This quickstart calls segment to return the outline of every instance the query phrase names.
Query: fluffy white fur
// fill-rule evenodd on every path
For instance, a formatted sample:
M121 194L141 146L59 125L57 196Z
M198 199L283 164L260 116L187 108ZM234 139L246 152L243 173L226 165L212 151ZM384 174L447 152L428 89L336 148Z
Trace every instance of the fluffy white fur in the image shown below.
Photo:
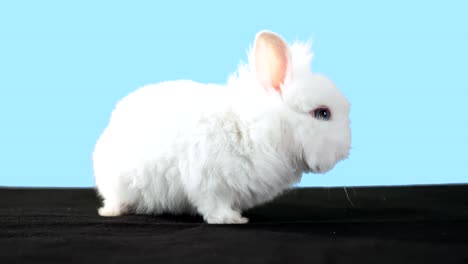
M109 124L98 140L93 154L94 172L97 190L104 200L104 206L98 210L101 216L116 216L128 213L147 214L176 213L200 213L207 223L245 223L249 221L240 214L243 210L271 200L299 180L303 172L323 173L333 168L336 163L348 156L351 138L349 124L349 103L332 82L325 77L311 73L310 66L312 56L308 43L295 43L289 47L288 71L291 73L281 86L281 94L259 83L254 66L254 49L250 51L248 64L240 66L238 73L230 77L227 85L200 84L192 81L172 81L142 87L121 100L113 111ZM332 112L331 120L317 120L309 112L320 106L327 106ZM256 41L262 33L269 32L264 31L257 34Z

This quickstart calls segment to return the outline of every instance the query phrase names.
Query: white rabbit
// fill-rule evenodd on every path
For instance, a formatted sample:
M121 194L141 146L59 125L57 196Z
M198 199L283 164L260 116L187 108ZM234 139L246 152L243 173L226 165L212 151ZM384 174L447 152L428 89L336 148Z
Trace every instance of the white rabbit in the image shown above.
M249 54L249 63L241 66L236 74L230 77L227 86L197 83L190 81L172 81L142 87L121 100L112 113L109 124L97 141L93 155L94 171L97 190L104 200L103 205L97 212L102 216L118 216L124 214L198 213L209 223L247 223L248 219L241 215L242 211L272 199L299 181L303 172L324 173L333 168L336 163L348 157L351 141L348 101L329 79L321 75L311 73L310 66L312 55L308 43L296 43L289 46L278 34L268 31L261 31L256 36L254 44Z

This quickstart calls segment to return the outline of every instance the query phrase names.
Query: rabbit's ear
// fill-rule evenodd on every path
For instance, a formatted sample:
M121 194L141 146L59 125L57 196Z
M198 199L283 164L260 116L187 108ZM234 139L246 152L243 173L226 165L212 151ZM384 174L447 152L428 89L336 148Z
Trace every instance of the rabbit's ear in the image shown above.
M281 94L281 88L284 83L291 78L291 58L289 48L286 42L279 36L274 33L267 31L261 31L256 36L253 50L255 69L257 77L266 90L273 89Z

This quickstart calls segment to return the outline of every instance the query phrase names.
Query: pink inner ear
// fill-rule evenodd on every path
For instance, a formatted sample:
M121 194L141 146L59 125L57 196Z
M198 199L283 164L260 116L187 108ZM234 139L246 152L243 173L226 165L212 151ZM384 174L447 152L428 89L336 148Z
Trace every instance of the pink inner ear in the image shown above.
M281 94L281 85L285 81L288 70L289 56L289 52L287 44L278 36L272 33L264 32L259 34L255 43L254 53L255 55L255 64L257 76L265 89L274 88L277 92Z

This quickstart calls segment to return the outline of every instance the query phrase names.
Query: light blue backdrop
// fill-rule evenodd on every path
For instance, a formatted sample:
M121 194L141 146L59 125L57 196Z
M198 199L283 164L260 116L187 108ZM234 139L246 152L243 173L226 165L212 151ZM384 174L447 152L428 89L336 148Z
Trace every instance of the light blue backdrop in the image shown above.
M246 51L258 29L269 29L280 33L288 40L313 38L315 57L312 68L331 77L352 102L353 147L350 158L325 175L305 175L302 186L384 185L468 182L468 51L468 33L467 4L460 1L246 1L24 1L0 2L0 186L92 186L91 153L96 139L106 124L111 110L118 99L142 85L170 79L191 79L203 82L223 83L245 57Z

